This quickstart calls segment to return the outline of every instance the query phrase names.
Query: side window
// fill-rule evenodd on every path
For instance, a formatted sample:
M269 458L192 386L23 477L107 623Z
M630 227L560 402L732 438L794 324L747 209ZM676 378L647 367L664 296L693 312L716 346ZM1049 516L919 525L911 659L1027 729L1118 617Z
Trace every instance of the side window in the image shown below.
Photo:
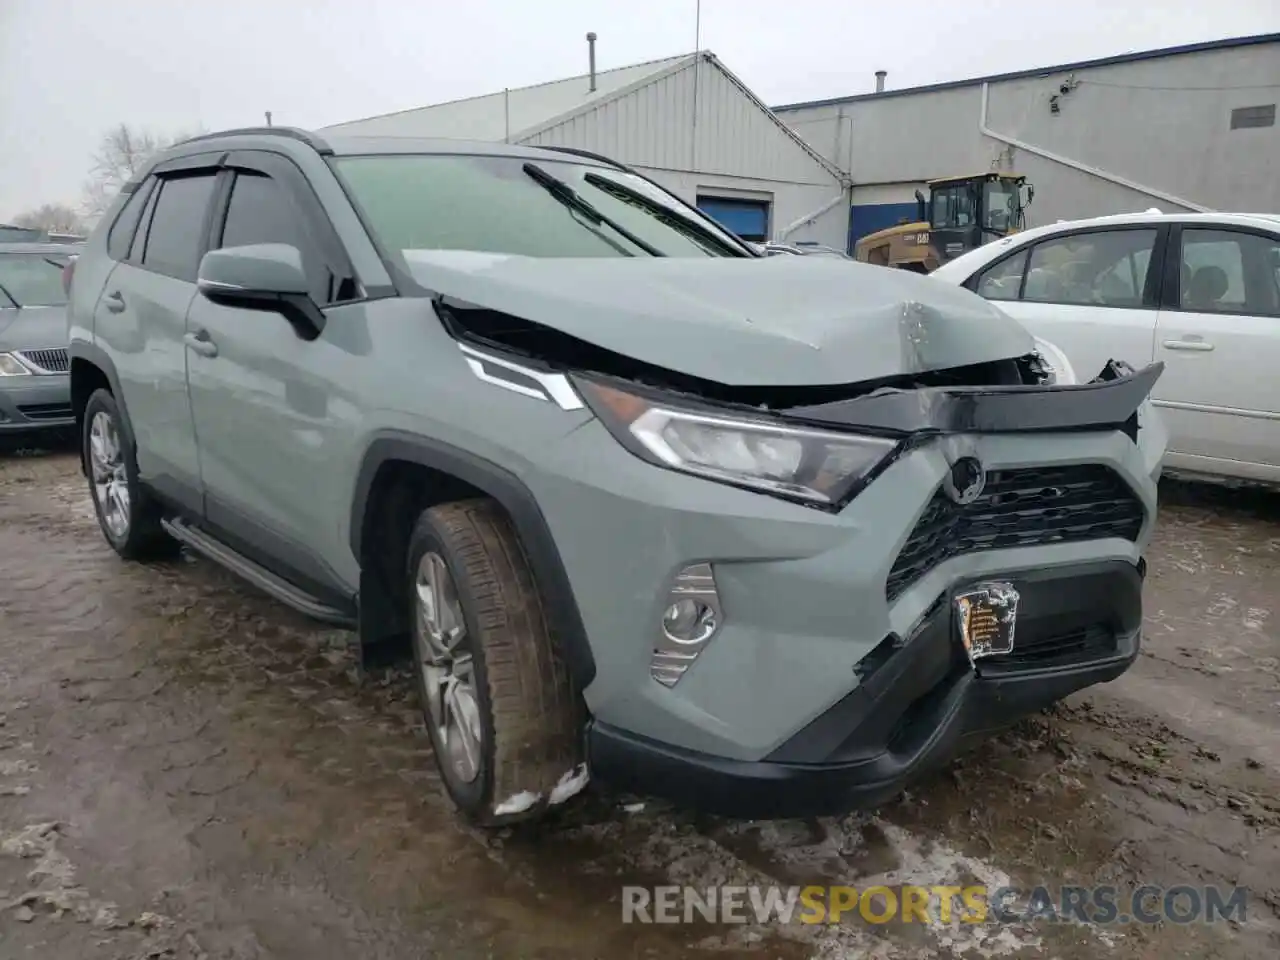
M108 255L115 260L123 260L128 256L130 247L143 212L149 198L151 181L147 180L138 185L116 218L109 231L107 243Z
M231 193L219 247L225 247L269 243L281 243L303 248L303 233L298 216L284 188L271 178L256 173L240 172L236 176Z
M133 235L127 257L130 262L137 264L141 264L149 229L159 192L159 185L153 177L149 183L151 188L137 229Z
M1079 233L1044 241L1033 248L1030 255L1023 295L1024 300L1036 302L1132 308L1141 307L1157 233L1156 229L1132 229Z
M294 204L286 187L277 180L257 172L239 171L233 184L224 221L219 246L224 247L271 243L287 244L299 249L310 282L312 298L320 305L351 298L353 294L340 284L334 290L334 279L311 241L301 212Z
M1265 316L1280 316L1280 239L1225 230L1184 229L1182 235L1182 258L1180 266L1179 298L1182 309L1197 312L1218 312Z
M198 175L168 178L161 181L142 259L143 267L180 279L194 282L205 235L206 215L213 192L215 180L213 173L203 173Z
M989 300L1017 300L1029 251L1023 250L995 264L979 277L975 291L981 296Z

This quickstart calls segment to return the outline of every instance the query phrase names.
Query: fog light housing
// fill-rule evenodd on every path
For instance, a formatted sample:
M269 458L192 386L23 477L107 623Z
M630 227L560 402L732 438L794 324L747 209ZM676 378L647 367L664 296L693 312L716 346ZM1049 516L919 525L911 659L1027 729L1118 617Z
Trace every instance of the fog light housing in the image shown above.
M651 662L651 677L666 687L674 687L721 627L723 613L711 566L707 563L699 563L683 568L673 582L664 607Z

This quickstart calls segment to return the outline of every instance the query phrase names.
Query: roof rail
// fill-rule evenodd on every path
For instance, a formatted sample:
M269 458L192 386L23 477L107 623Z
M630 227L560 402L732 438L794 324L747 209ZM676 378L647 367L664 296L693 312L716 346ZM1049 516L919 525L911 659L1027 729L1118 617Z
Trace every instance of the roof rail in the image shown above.
M329 155L334 152L327 142L309 131L294 127L260 126L228 129L195 136L182 141L181 144L203 141L218 138L243 135L268 136L279 136L303 142L320 154Z

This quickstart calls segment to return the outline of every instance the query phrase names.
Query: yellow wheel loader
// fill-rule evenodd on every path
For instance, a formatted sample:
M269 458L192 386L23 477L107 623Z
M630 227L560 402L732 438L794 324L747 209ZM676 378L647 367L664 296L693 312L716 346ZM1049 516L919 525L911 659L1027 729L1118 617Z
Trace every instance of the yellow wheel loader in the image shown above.
M947 261L986 243L1025 228L1025 211L1034 197L1034 187L1021 175L991 172L977 175L952 177L928 181L930 196L927 201L921 191L916 191L918 222L898 224L860 238L855 245L854 258L859 261L929 273Z

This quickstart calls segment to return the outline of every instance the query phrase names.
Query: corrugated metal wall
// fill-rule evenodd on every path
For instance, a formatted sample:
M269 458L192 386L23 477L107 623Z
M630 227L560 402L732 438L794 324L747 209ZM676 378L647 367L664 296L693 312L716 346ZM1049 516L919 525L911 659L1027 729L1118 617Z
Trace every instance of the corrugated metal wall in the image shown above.
M602 153L639 168L692 204L701 196L719 196L769 202L772 234L816 212L822 214L792 234L789 239L811 240L843 248L847 240L848 204L839 202L824 210L845 193L838 177L785 131L713 61L701 60L696 69L697 125L694 124L695 70L692 63L618 99L591 109L525 139L528 144L568 146Z
M1217 209L1280 212L1280 127L1231 129L1232 109L1275 103L1280 96L1280 44L1270 43L1178 55L1078 70L1074 75L1050 74L993 82L989 89L988 126L995 131L1152 188ZM1037 190L1028 218L1031 224L1157 207L1172 213L1178 206L1000 143L979 133L981 86L968 86L779 112L778 116L829 158L838 150L850 164L856 203L864 185L900 184L991 169L994 164L1029 175ZM1060 89L1069 79L1079 82L1065 96ZM1051 111L1051 98L1057 96L1058 113Z
M713 62L702 60L667 75L619 99L590 110L525 140L532 144L574 145L624 159L629 163L657 169L686 170L793 183L828 184L836 182L830 171L779 126ZM695 87L697 102L697 125L694 121Z

